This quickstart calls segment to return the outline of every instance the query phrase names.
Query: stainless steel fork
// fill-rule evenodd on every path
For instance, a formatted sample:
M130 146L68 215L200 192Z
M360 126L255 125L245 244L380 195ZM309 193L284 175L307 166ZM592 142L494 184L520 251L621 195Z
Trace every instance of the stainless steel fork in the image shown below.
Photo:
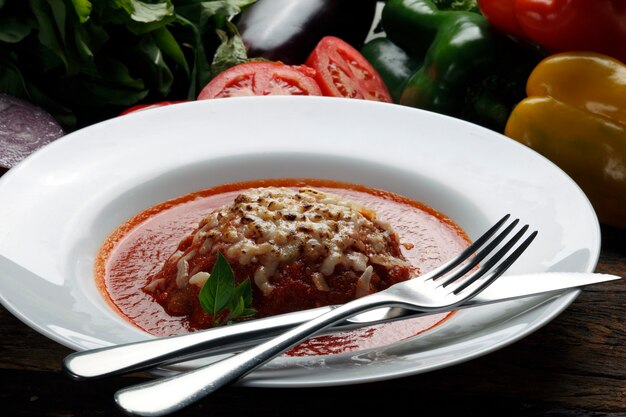
M503 242L517 224L517 219L498 235L489 241L508 219L508 214L477 241L479 247L487 243L485 248L477 252L474 245L454 259L427 275L397 284L383 291L360 298L340 306L323 315L302 324L260 345L236 355L191 371L122 389L115 394L115 402L125 412L132 415L151 416L160 416L179 410L210 394L225 385L235 381L302 341L337 322L360 313L383 307L397 307L414 310L432 312L448 310L473 298L488 286L508 268L528 246L536 236L536 231L526 238L508 256L507 254L527 232L528 225L524 226L511 238ZM487 258L489 254L497 249L496 253Z

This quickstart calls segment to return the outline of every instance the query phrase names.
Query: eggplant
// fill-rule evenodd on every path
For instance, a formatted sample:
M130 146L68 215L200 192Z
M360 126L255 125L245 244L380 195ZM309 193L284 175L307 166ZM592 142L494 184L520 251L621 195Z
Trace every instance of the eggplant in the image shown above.
M237 26L245 44L250 58L260 57L273 61L279 61L289 64L302 64L320 40L325 36L335 36L347 42L357 49L362 46L373 24L377 0L259 0L241 13Z

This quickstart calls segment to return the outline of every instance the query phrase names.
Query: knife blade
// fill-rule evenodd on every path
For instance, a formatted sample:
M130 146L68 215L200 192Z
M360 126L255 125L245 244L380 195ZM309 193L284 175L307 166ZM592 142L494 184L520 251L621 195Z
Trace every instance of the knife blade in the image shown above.
M289 329L331 310L334 306L330 306L253 320L178 336L160 338L78 352L68 355L63 362L63 370L74 379L83 380L115 375L215 355L235 352L260 343ZM607 274L584 273L546 272L523 275L508 275L502 276L480 294L455 310L477 307L547 293L558 293L564 290L621 279L621 277ZM325 334L366 326L423 316L430 314L395 308L382 308L355 316L329 329Z

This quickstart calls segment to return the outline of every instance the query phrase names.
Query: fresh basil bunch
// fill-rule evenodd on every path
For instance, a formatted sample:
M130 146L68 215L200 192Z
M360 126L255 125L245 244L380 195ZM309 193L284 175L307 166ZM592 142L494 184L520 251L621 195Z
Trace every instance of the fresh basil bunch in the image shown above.
M121 109L140 102L193 99L218 70L213 67L214 62L222 68L245 61L245 50L231 19L256 0L0 0L0 91L25 99L46 109L69 131L118 114Z

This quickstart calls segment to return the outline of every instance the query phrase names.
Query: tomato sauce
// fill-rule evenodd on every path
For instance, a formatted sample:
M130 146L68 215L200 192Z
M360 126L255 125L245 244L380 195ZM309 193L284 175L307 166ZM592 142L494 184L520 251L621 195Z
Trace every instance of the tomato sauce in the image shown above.
M229 184L188 194L152 207L128 220L110 235L102 245L95 264L96 283L100 291L111 307L132 324L153 335L164 336L186 333L192 331L184 316L171 316L143 289L150 277L158 272L167 258L175 251L179 241L193 231L201 219L214 209L231 203L243 189L272 186L293 187L311 186L325 192L333 193L359 203L377 212L379 218L390 223L399 236L403 255L422 273L428 272L469 245L469 240L464 232L444 215L420 203L394 194L357 185L325 180L309 179L272 179ZM329 354L360 350L397 342L425 331L444 321L451 313L442 313L425 317L368 327L347 332L314 338L293 349L289 354L297 356Z

